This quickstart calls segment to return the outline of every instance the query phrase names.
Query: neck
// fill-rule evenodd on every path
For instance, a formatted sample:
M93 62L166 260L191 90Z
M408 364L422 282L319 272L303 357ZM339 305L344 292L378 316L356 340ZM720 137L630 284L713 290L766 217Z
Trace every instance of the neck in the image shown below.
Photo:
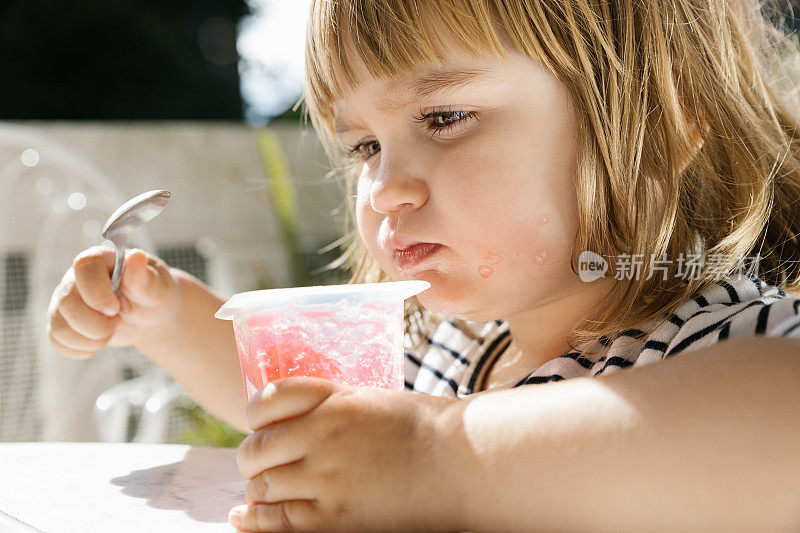
M604 299L616 282L613 278L605 278L589 283L578 281L574 289L566 294L560 294L557 299L520 312L506 318L513 343L516 347L520 361L526 368L535 369L551 359L559 356L570 350L568 340L570 331L584 318L589 318L593 311Z

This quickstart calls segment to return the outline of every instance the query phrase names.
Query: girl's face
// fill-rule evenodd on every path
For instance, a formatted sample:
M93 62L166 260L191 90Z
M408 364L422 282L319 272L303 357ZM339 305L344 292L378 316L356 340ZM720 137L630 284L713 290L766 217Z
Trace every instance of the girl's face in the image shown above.
M469 320L489 321L529 310L587 287L570 268L571 247L577 230L576 184L578 125L566 87L538 63L509 49L510 61L450 53L444 67L418 72L395 81L371 78L362 63L355 66L362 84L336 103L337 127L343 140L364 163L357 185L357 226L366 246L385 272L394 280L419 279L429 281L432 287L418 296L421 303L431 311L455 314ZM398 253L397 249L414 242L434 243L439 246L416 246L411 250L432 252L414 263L414 252Z

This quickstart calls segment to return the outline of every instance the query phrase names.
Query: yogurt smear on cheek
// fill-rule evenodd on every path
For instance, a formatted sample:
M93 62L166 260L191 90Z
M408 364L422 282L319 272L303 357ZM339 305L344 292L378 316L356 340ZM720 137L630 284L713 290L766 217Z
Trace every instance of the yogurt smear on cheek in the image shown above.
M496 265L502 262L503 258L500 254L493 250L489 250L483 255L477 268L477 272L484 280L493 274L494 270L491 265ZM547 249L542 248L536 251L534 258L535 264L541 265L545 263L549 255ZM536 222L537 230L548 224L551 220L551 216L547 214L540 215Z
M502 261L502 256L496 252L490 250L482 259L480 264L477 269L478 273L481 277L485 279L489 277L494 271L489 265L496 265Z

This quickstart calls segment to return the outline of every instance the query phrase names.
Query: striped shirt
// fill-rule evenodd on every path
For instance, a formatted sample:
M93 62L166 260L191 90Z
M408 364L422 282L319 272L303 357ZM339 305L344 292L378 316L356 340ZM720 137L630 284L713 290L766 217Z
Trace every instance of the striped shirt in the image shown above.
M665 317L660 317L636 329L623 331L611 338L601 336L600 343L611 348L601 357L592 357L593 352L599 354L601 347L595 347L581 359L577 356L587 343L550 360L530 372L497 388L507 388L562 380L580 376L593 376L613 373L625 368L645 365L685 352L711 345L730 338L759 336L800 338L800 298L788 296L781 288L767 285L758 277L729 276L713 284L681 305L659 326ZM411 334L405 334L405 386L407 390L439 396L461 398L480 390L493 364L500 358L511 342L507 321L477 322L451 319L442 321L431 334L421 334L422 346L413 347ZM648 336L643 333L654 328Z

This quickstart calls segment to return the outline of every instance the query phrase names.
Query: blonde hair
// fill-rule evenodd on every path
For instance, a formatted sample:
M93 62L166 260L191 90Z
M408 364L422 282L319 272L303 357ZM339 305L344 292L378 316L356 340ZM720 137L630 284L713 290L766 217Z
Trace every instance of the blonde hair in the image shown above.
M759 278L800 295L800 162L798 118L790 109L795 97L786 90L795 81L783 76L798 58L798 44L783 31L778 8L763 11L755 0L432 0L314 0L307 32L305 104L308 115L339 170L347 176L349 199L358 169L346 163L334 127L334 102L359 84L350 54L357 54L372 76L387 79L442 60L424 22L436 20L435 29L449 42L466 50L506 58L502 40L541 63L569 88L579 121L579 167L576 192L579 214L572 269L581 250L591 250L607 258L638 254L643 258L702 253L724 259L689 280L676 275L677 264L670 262L666 281L645 263L638 278L615 284L594 320L586 320L572 332L571 345L596 340L665 316L693 295L733 271L742 260L760 254ZM341 261L352 270L351 282L378 282L388 279L353 231ZM406 318L435 319L413 300Z

